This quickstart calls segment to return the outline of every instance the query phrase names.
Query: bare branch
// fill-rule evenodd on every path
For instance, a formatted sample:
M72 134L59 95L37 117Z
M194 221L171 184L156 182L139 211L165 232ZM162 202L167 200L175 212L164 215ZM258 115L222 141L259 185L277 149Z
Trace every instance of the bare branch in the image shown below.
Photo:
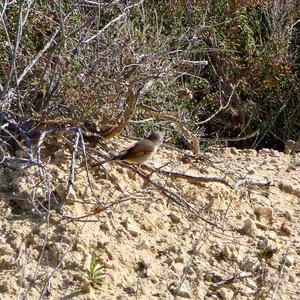
M237 84L232 87L232 90L228 100L225 106L221 105L219 109L213 114L208 118L202 121L198 122L197 121L197 125L202 125L210 121L211 120L222 111L226 109L229 105L231 101L236 89L239 84L239 81Z
M56 29L47 43L44 47L29 63L18 78L17 81L17 85L19 85L23 79L32 68L37 62L41 57L49 48L54 42L57 35L61 28L60 27L56 28Z
M196 136L189 130L188 130L186 126L182 124L182 122L177 119L173 116L167 114L149 106L142 103L138 105L140 106L139 107L147 111L149 111L156 114L160 119L163 119L172 122L176 127L180 134L181 134L185 135L187 139L191 141L192 147L192 151L193 151L195 155L200 155L200 149L199 142Z
M108 23L94 35L91 37L87 39L82 42L83 44L87 44L91 43L94 39L98 37L105 31L113 25L119 22L122 18L126 17L129 10L137 6L138 6L144 2L144 0L139 1L139 2L129 6L124 9L124 12L114 19L112 20Z

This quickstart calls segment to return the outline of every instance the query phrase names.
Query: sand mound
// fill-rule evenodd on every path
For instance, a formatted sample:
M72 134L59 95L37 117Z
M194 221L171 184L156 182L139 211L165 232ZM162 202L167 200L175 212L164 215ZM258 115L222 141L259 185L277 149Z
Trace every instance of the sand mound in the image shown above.
M84 158L79 150L77 154L73 184L69 186L71 170L72 147L65 141L56 141L55 148L44 147L41 154L43 166L34 165L21 169L0 168L1 206L0 266L1 270L0 285L1 299L220 299L299 299L300 263L300 162L299 155L287 155L271 150L264 149L258 152L251 150L240 151L234 148L213 149L205 153L204 159L194 160L179 151L162 148L148 166L160 168L148 178L150 170L135 170L113 163L90 169L88 174L83 170ZM100 269L98 278L101 284L87 275L92 257L96 259ZM130 141L119 138L114 145L127 145ZM18 157L25 154L19 150Z

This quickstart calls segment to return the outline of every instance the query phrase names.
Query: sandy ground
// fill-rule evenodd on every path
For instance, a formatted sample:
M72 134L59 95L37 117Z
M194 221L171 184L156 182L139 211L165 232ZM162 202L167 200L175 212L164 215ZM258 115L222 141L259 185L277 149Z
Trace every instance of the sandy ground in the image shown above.
M66 142L58 141L53 149L47 146L42 152L43 169L34 166L18 171L5 168L0 169L0 270L0 299L204 299L300 299L300 155L289 155L266 149L259 151L230 148L207 150L201 160L193 160L180 151L163 148L148 164L175 173L170 175L157 172L151 175L150 182L132 170L117 163L112 163L91 169L88 177L85 171L76 171L75 180L65 203L64 199L68 181L72 148ZM87 275L92 257L98 261L100 283L93 282ZM120 139L113 142L121 149L132 142L128 140ZM210 180L205 182L203 177L214 177L225 180L221 182ZM83 166L83 156L77 155L76 165ZM20 150L17 154L21 158L24 154ZM178 177L178 173L190 175ZM94 153L95 147L87 152Z

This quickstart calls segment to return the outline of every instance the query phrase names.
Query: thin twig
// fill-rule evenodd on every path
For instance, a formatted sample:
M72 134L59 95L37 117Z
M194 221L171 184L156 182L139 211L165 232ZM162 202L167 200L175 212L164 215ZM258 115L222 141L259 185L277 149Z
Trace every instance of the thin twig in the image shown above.
M113 25L119 22L122 18L126 17L127 14L129 10L135 7L140 5L140 4L144 2L144 0L143 0L136 3L125 8L123 13L109 22L101 29L94 35L91 37L83 41L82 44L88 44L96 38L98 37L105 31Z
M231 101L236 89L238 86L240 82L237 83L237 84L232 87L232 90L227 102L225 106L221 105L217 111L209 117L206 119L202 121L198 122L197 121L197 125L202 125L208 122L214 118L216 116L222 111L226 109L229 105Z

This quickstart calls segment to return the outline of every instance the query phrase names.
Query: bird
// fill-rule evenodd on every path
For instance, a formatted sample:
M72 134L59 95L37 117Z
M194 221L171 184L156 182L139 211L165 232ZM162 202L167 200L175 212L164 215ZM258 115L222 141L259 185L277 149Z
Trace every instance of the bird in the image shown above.
M163 142L163 133L159 131L154 131L146 138L142 140L137 142L119 154L108 159L104 161L95 164L92 166L98 166L111 161L122 161L134 165L140 165L150 159L151 159Z

